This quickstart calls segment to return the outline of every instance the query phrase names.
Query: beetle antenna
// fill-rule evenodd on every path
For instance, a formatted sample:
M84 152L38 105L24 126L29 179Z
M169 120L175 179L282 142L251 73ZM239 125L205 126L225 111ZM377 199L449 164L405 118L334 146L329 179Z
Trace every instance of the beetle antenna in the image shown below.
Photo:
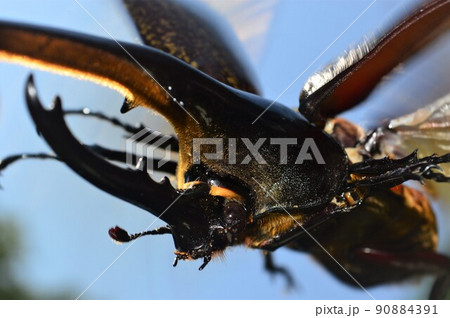
M137 233L130 235L123 229L118 226L111 228L108 232L110 237L115 241L120 243L129 242L143 236L150 235L171 234L172 234L171 228L167 226L161 227L156 229L143 232Z
M11 155L0 160L0 173L5 170L11 165L19 161L26 159L50 159L59 161L63 161L61 159L53 154L47 153L25 153L21 154ZM93 151L98 155L106 159L122 163L126 163L126 153L121 151L113 150L103 147L99 145L91 145L86 147ZM146 162L149 160L153 160L153 166L155 170L167 173L174 175L176 170L177 162L175 161L168 161L159 167L158 165L159 159L150 158L146 157L141 157L142 161ZM133 162L138 161L136 155L132 153L132 158Z

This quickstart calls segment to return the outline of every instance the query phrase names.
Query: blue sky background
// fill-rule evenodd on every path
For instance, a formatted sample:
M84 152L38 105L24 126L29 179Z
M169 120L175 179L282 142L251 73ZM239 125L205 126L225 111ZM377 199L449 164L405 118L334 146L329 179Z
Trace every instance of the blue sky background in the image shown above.
M87 183L62 164L54 162L28 161L11 167L1 177L0 182L4 189L0 194L0 219L13 219L17 221L24 244L22 257L17 261L16 269L22 283L40 291L69 290L78 295L96 279L128 246L113 244L107 234L108 228L117 224L133 233L142 230L155 220L153 216L106 194ZM368 295L361 290L343 285L307 255L282 249L275 253L277 262L285 265L292 271L298 284L297 290L286 294L283 280L270 278L264 271L260 252L239 247L228 250L224 259L213 262L202 272L197 271L200 262L181 262L175 270L172 266L174 244L169 236L149 237L138 240L81 298L135 299L368 299ZM257 59L250 58L266 97L274 99L291 84L308 66L373 1L290 1L278 1L273 8L273 18L268 26L264 44ZM48 150L47 146L36 134L24 104L24 83L31 69L0 63L0 157L19 152ZM96 23L73 0L10 1L0 0L0 19L4 19L52 26L106 36ZM93 84L33 70L41 98L48 105L55 94L61 95L66 108L88 107L118 116L122 98L119 94ZM417 1L378 0L279 100L286 105L296 106L301 87L309 75L336 57L352 44L356 44L365 35L389 22ZM115 38L132 41L136 36L119 4L111 0L78 0ZM71 119L69 123L77 137L87 142L97 142L116 148L123 147L121 132L92 120ZM429 277L391 285L386 285L369 289L373 296L378 299L421 297L432 281ZM148 111L138 110L123 117L131 122L144 121L154 129L167 130L167 125L155 122ZM450 240L443 224L449 224L449 213L438 213L442 235L441 250L448 250ZM355 120L368 122L374 114L360 111L348 115ZM434 204L439 211L448 210L441 201ZM378 109L378 115L384 117L384 110ZM385 100L393 101L393 97L388 95ZM157 221L155 227L163 224ZM444 190L448 195L448 185Z

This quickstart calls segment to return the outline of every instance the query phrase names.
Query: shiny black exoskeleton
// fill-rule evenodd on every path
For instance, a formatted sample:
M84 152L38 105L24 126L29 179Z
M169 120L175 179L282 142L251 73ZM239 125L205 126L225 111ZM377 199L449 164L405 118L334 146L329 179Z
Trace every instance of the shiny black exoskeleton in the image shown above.
M156 168L177 176L177 184L174 188L167 179L156 183L145 171L150 158L138 158L143 164L134 169L120 167L112 162L125 162L126 154L95 146L82 145L66 127L61 100L56 97L52 110L47 110L41 105L31 76L26 87L27 104L38 131L55 152L57 158L98 188L150 212L167 223L166 227L131 236L119 227L112 228L109 233L116 241L126 242L146 234L172 234L176 249L176 261L203 258L202 270L213 256L231 246L240 244L268 251L284 246L311 253L340 278L352 284L362 282L368 285L404 278L410 275L430 271L447 275L448 260L443 256L436 261L436 226L433 212L428 202L420 192L400 185L405 181L429 179L448 183L438 164L450 162L450 154L418 158L416 151L402 159L374 147L379 153L364 153L367 137L356 125L331 117L355 106L368 95L384 75L429 42L432 38L417 41L417 35L444 26L450 11L450 1L431 1L402 21L378 41L364 47L365 51L348 57L347 64L325 69L322 80L310 79L301 95L299 112L260 97L245 68L214 27L177 1L153 1L123 0L146 45L142 46L70 32L0 21L0 59L36 66L65 74L88 79L118 90L125 96L122 113L139 106L148 107L162 114L174 127L177 137L167 137L179 152L179 162ZM270 271L287 273L268 260L267 266ZM134 134L139 131L100 115ZM19 157L12 157L2 162L2 169ZM393 55L389 61L382 58L387 54ZM380 265L384 270L372 275ZM410 266L415 260L421 266Z

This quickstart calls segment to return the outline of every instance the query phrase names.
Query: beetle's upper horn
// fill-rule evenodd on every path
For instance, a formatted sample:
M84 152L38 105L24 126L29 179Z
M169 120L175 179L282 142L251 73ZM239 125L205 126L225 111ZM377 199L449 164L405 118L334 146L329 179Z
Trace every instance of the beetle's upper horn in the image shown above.
M0 60L23 64L62 74L92 81L115 89L122 93L126 98L123 111L138 105L150 107L164 116L176 127L184 126L191 116L189 107L189 92L196 91L202 91L216 94L222 90L227 90L225 86L187 64L159 50L150 47L118 42L114 40L71 32L36 26L7 22L0 22Z

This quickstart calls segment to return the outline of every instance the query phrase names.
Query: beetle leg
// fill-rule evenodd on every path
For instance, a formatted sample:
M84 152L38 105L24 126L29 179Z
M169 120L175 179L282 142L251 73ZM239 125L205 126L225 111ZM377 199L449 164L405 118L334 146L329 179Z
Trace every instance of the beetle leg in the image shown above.
M446 300L450 299L450 274L448 273L437 277L434 283L431 291L429 297L430 300L441 300L446 299Z
M435 172L431 169L426 169L428 170L424 171L423 175L425 178L433 180L437 182L450 182L450 177L448 177L441 173L437 173ZM439 169L441 168L439 167L438 167Z
M43 153L22 153L24 154L12 155L0 160L0 172L4 170L12 164L20 160L27 159L51 159L61 161L61 159L53 154ZM97 145L85 146L93 151L98 155L106 159L117 162L123 163L127 163L126 160L127 153L120 151L113 150ZM162 172L169 173L175 175L176 168L177 164L175 161L169 161L160 166L156 163L160 160L151 158L153 160L153 164L154 170ZM146 162L151 159L145 156L139 158L134 154L132 154L132 162L144 161Z
M348 187L372 187L376 186L391 187L398 185L408 180L414 180L421 181L424 179L430 179L439 182L449 182L450 178L439 172L434 171L434 169L441 169L438 164L450 162L450 154L439 156L434 155L418 159L417 150L402 159L391 159L387 157L382 159L371 159L351 165L349 169L349 173L364 177L348 184Z
M415 272L432 272L443 273L448 271L450 267L450 258L435 252L428 251L408 253L396 253L370 248L359 248L355 250L356 256L363 260L382 265L396 267Z
M131 125L126 123L114 117L108 116L101 112L94 112L87 108L75 110L64 110L63 113L65 115L77 115L87 117L92 117L101 120L105 121L115 126L122 128L124 131L133 135L138 133L142 131L143 129L147 129L149 134L155 133L159 134L166 139L166 142L157 146L162 148L170 144L172 151L178 151L179 149L178 141L176 136L170 135L166 135L150 129L146 128L145 124Z
M360 248L355 251L357 257L365 261L382 266L387 266L418 274L427 273L437 273L438 275L432 289L430 295L430 299L442 299L449 296L450 288L450 258L432 251L428 251L409 253L395 253L369 248Z
M177 164L177 162L173 161L166 161L163 165L159 166L159 159L150 158L145 156L136 156L136 154L131 154L132 158L132 162L147 162L150 160L154 161L152 166L155 171L165 172L170 174L175 175ZM86 146L99 155L109 160L126 164L127 153L122 151L112 150L99 145Z
M144 124L131 125L124 122L115 117L108 116L101 112L95 112L88 108L82 108L84 109L64 110L63 113L65 115L77 115L85 117L92 117L101 120L105 121L113 125L121 128L129 133L134 134L145 128Z
M360 146L361 151L364 156L370 159L373 155L382 153L381 152L380 147L380 140L384 137L385 131L385 127L381 127L369 132L365 137L361 139Z
M279 233L275 236L271 235L259 240L256 245L251 245L255 248L258 248L267 251L272 252L281 247L287 246L296 241L309 236L312 240L314 237L309 233L314 231L316 227L327 222L334 215L345 212L357 207L359 205L350 206L343 208L335 203L331 203L319 211L315 211L314 215L302 224L295 221L290 223L289 230ZM292 220L292 216L288 214L287 215L288 220Z
M354 147L357 145L358 141L364 138L365 136L364 130L359 126L343 118L331 118L333 119L328 119L324 127L324 131L332 136L343 148Z
M263 253L264 259L264 268L270 275L274 275L278 274L284 277L287 283L287 289L289 290L295 287L295 282L293 277L289 270L288 271L285 267L279 266L274 263L272 253L268 251L264 251Z
M204 259L203 264L199 267L199 271L202 271L211 260L211 255L208 255L204 257Z
M22 153L24 154L12 155L0 160L0 172L4 170L9 166L14 163L20 160L27 159L51 159L60 161L60 159L56 156L51 154L45 153Z
M77 115L85 117L90 117L105 121L113 125L121 128L125 131L129 133L134 134L145 128L144 124L131 125L124 122L115 117L108 116L101 112L92 111L91 109L87 108L83 108L81 109L67 110L63 110L63 115Z

